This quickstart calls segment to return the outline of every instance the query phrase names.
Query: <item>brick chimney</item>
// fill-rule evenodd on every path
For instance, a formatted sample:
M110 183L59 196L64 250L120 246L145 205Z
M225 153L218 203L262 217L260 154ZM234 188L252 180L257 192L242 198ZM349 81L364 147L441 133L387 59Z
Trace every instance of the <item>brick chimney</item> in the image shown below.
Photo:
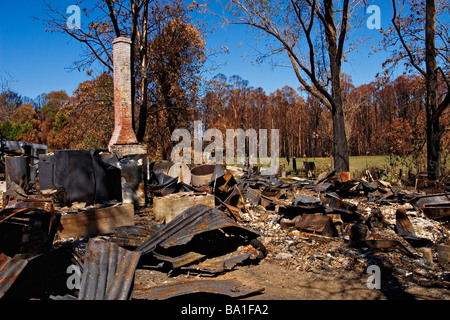
M124 156L132 154L145 154L146 150L145 146L138 144L137 138L133 129L131 87L131 40L126 37L118 37L113 42L114 85L115 127L109 145L110 151L118 151Z
M114 164L118 166L121 170L122 192L123 203L133 203L138 206L145 206L147 199L145 192L146 188L147 167L148 163L146 146L138 143L133 127L132 110L131 83L131 75L131 39L124 37L118 37L113 42L114 85L115 127L109 145L109 151L117 156L118 163Z
M130 63L131 51L131 39L124 37L118 37L113 42L113 52L114 74L114 97L115 119L115 127L109 145L117 145L136 144L137 142L136 136L133 130L132 121L131 85L131 67Z

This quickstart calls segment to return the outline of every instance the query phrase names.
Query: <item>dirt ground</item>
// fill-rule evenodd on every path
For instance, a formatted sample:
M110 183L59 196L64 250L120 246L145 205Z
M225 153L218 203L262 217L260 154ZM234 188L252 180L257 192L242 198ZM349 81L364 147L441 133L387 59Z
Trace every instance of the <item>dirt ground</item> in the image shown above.
M435 262L431 262L421 258L413 259L404 256L404 254L396 250L374 252L370 250L350 248L341 237L334 239L295 232L278 230L276 236L264 237L264 229L263 234L261 238L268 251L268 256L257 264L236 266L233 270L212 277L186 274L171 275L157 270L137 269L136 273L134 289L139 291L154 286L180 281L200 279L235 279L254 289L264 289L262 292L242 298L242 300L389 300L450 300L450 269ZM372 274L367 272L370 265L380 266L381 285L379 289L369 289L367 283ZM151 213L147 211L137 216L137 224L151 223Z
M450 286L440 281L429 281L426 276L408 275L401 278L390 274L388 279L382 279L381 289L369 289L367 284L370 274L350 270L340 271L323 271L309 272L296 270L289 266L270 261L263 261L257 265L238 266L233 270L211 279L235 279L254 289L265 289L260 293L241 298L245 300L388 300L392 299L407 300L450 300ZM183 275L172 277L165 273L153 270L138 269L136 272L135 289L140 290L153 286L187 280L193 280L206 277Z
M439 285L435 287L424 282L422 284L411 281L405 281L399 280L397 284L392 279L392 283L382 283L381 289L368 289L367 282L370 274L362 274L353 271L339 272L329 272L325 271L317 273L292 270L285 266L281 266L274 263L263 263L260 266L242 267L228 274L224 275L225 278L229 277L233 277L253 287L263 286L265 289L261 295L253 296L246 299L291 300L372 300L399 299L434 299L432 300L450 299L450 290Z

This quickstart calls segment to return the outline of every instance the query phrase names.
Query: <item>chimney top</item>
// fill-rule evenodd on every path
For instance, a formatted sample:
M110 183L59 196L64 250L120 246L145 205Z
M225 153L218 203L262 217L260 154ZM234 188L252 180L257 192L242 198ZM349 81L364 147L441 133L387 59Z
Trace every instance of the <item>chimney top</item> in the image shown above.
M129 38L125 36L121 36L119 37L114 39L113 41L113 45L120 42L124 42L130 44L132 43L130 38Z

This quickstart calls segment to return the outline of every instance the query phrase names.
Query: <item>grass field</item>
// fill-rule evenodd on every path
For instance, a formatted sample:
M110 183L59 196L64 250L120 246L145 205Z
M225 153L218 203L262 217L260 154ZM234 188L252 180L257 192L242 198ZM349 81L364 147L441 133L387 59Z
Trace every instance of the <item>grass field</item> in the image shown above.
M413 174L422 173L426 173L426 159L405 158L385 156L357 156L355 157L350 157L350 173L353 178L359 178L364 171L368 169L375 168L380 169L385 171L388 178L395 178L401 170L404 178L410 169ZM316 165L316 169L315 173L318 174L322 172L329 172L333 171L333 158L297 158L297 170L302 171L302 161L313 161ZM289 164L288 164L285 158L280 158L280 169L291 170L293 169L292 158ZM443 161L441 168L446 175L449 171L448 165L450 161L449 157L446 162Z
M412 157L400 158L402 157L379 156L354 156L350 158L350 172L352 178L360 178L365 175L365 170L375 168L384 171L384 178L388 180L399 178L400 169L402 172L402 179L406 178L410 170L413 175L426 173L426 159L422 157L418 159ZM300 176L303 173L302 162L307 161L315 163L316 168L314 172L316 176L323 172L331 172L334 170L333 159L329 157L327 158L316 157L314 158L297 158L297 171ZM293 170L292 157L288 165L286 158L279 158L279 169L289 171ZM445 162L444 160L441 168L445 175L450 175L450 170L449 166L450 162L450 154ZM265 165L261 166L265 168L269 167L272 159L266 158ZM245 167L242 165L237 165L237 167Z
M380 169L384 169L389 166L389 156L359 156L357 157L350 157L350 171L352 174L356 174L366 169L375 167ZM297 169L302 171L302 161L310 161L315 162L316 166L316 172L320 173L325 171L329 172L333 170L333 158L297 158ZM292 159L290 159L290 164L287 163L286 159L282 158L280 160L280 167L286 170L292 170L293 166Z
M426 171L425 159L399 158L387 156L357 156L353 157L350 157L350 171L352 178L360 178L362 173L368 169L375 168L386 171L387 178L395 178L399 173L401 168L403 176L405 176L411 168L414 174L427 172ZM315 171L316 175L325 172L329 172L333 171L333 158L320 158L297 158L297 170L301 172L302 170L302 161L310 161L315 162L316 167ZM293 169L292 159L290 159L290 163L288 164L285 158L280 158L280 169L288 171Z
M361 172L366 169L375 167L379 169L385 169L389 166L390 160L390 156L360 156L356 157L350 157L350 173L356 173ZM302 162L314 162L316 167L315 173L328 172L333 171L333 158L324 158L316 157L314 158L296 158L297 167L297 171L302 171ZM289 171L293 170L293 165L292 158L290 159L289 164L285 158L279 158L280 163L279 164L280 170L284 170ZM265 163L270 163L271 159L267 159ZM243 167L243 165L238 165L238 167ZM267 167L264 164L263 167Z

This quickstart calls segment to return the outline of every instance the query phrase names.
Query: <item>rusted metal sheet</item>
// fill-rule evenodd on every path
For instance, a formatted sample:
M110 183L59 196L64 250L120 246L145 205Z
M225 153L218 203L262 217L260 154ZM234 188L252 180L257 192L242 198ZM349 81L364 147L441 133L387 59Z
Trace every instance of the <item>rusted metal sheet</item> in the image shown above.
M428 218L436 220L437 219L449 218L450 216L450 205L441 206L437 205L439 206L427 205L429 206L426 206L422 209L424 213Z
M149 186L152 190L155 195L166 196L166 195L174 193L178 191L178 178L174 177L171 177L165 174L158 172L152 172L149 181Z
M236 181L233 176L232 173L226 170L219 165L216 165L209 185L213 192L216 198L216 205L225 204L237 206L242 196L239 188Z
M404 208L400 208L396 210L396 219L395 230L397 234L405 238L412 238L417 239L417 237L415 233L412 225L408 217Z
M166 256L161 254L155 253L154 254L155 257L159 259L170 263L171 264L173 269L176 269L186 265L190 264L199 260L205 257L205 255L194 252L189 252L176 257L174 257Z
M377 186L373 184L363 180L357 179L349 180L345 180L348 178L344 178L342 183L338 187L336 192L340 195L342 196L357 195L361 192L362 192L366 195L377 190ZM336 183L336 187L338 185L337 181Z
M86 252L84 260L84 269L81 284L80 292L78 298L80 300L125 300L129 298L135 272L141 253L129 251L120 247L116 243L97 241L91 239L86 248Z
M329 216L323 215L308 214L304 214L298 218L295 222L295 227L298 229L321 234L325 236L332 236L336 235L336 230L334 224L332 220Z
M237 298L254 294L260 293L265 290L262 288L254 289L241 283L237 280L233 279L227 280L208 280L186 281L179 282L172 284L164 285L150 288L144 292L136 292L132 295L134 299L156 300L164 300L185 295L202 293L224 295L233 298Z
M245 253L234 252L234 253L224 256L213 259L209 259L199 264L186 267L182 268L185 270L189 270L190 273L195 272L211 274L216 274L221 273L225 271L232 270L236 265L240 264L249 259L250 259L253 253L249 252Z
M1 253L0 256L0 300L11 286L23 270L28 263L28 259L23 259L11 258Z
M135 250L142 252L143 255L147 255L144 260L147 267L160 268L170 263L173 269L192 270L201 271L209 273L219 273L236 265L249 258L249 255L235 257L237 248L251 244L257 253L254 258L260 260L264 258L264 246L252 245L259 235L253 231L242 227L226 213L214 208L203 205L197 205L186 210L169 223L159 230ZM217 258L212 265L208 264L213 258ZM192 266L197 260L199 264ZM231 253L231 258L226 255ZM206 260L207 264L202 264Z
M159 247L166 249L170 247L179 246L187 243L195 236L202 233L214 230L218 230L228 228L232 228L239 233L247 235L253 238L260 236L249 229L244 228L234 221L225 213L217 209L208 207L203 205L198 205L188 209L176 217L162 229L157 232L150 238L136 249L144 254L148 253Z
M220 191L220 195L217 190L221 189L220 188L216 189L215 196L216 194L216 199L220 199L224 202L222 203L228 204L234 206L238 206L239 202L243 197L237 185L234 186L228 189L226 188L222 190L228 190L226 191ZM217 205L220 202L216 202ZM226 198L223 200L221 199Z
M450 193L445 193L447 194L440 194L421 196L416 197L410 200L409 203L415 207L417 209L422 209L427 206L435 206L439 205L444 206L450 206Z
M427 239L417 237L417 236L404 208L398 208L396 211L396 223L394 229L397 234L402 237L409 243L414 247L424 247L430 245L431 241Z
M144 242L155 232L159 229L159 225L149 227L139 226L128 226L116 227L115 231L110 240L111 241L123 247L136 247L140 246Z
M322 207L323 205L322 201L320 199L308 196L302 195L298 195L294 200L292 204L294 206L298 206L307 209L314 209Z
M422 210L427 217L431 219L441 219L450 217L450 193L442 193L444 194L439 194L422 196L416 197L410 200L409 203L414 206L418 210Z
M249 201L252 206L256 206L260 203L261 195L261 194L260 190L256 189L248 188L247 191L246 195L246 199Z

